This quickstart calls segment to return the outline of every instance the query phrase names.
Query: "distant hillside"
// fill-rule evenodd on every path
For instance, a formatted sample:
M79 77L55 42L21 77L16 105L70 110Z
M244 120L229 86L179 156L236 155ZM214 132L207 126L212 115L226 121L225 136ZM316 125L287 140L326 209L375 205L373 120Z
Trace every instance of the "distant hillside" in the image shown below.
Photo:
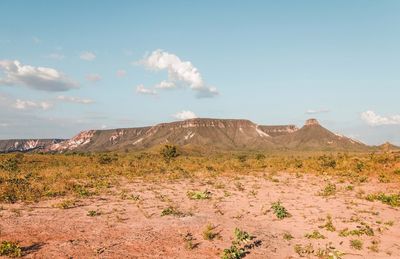
M277 136L274 140L275 143L288 149L315 150L364 150L368 148L368 146L358 141L332 132L321 126L316 119L309 119L302 128L293 132L289 134Z
M252 150L347 150L351 151L364 150L371 148L360 142L331 132L323 127L314 119L307 120L304 126L299 129L294 125L282 125L276 126L258 125L248 120L195 118L187 120L168 123L163 123L147 127L104 130L94 130L84 131L70 139L44 146L44 150L50 152L60 152L77 151L81 152L92 151L109 151L142 150L156 147L166 144L173 144L189 150L209 151Z
M39 151L40 150L44 151L54 144L64 141L63 139L12 139L8 140L0 140L0 153L17 152Z

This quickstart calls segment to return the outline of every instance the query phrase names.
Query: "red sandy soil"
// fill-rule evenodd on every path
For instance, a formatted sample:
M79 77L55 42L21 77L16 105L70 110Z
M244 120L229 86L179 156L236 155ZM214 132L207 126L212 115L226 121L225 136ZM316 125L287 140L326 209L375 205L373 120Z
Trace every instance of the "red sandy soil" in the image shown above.
M237 227L254 235L262 244L251 249L245 258L300 258L294 248L296 244L306 245L311 243L316 250L329 244L345 254L342 258L400 258L400 214L398 208L391 207L378 201L370 202L359 196L360 189L367 194L382 191L386 193L398 193L399 187L397 183L379 183L374 180L360 184L356 184L354 190L345 190L349 183L339 183L338 179L327 177L309 175L297 176L286 172L274 176L274 181L267 177L255 176L221 177L201 180L195 179L156 182L142 181L130 182L106 195L81 198L74 207L67 209L53 207L65 199L48 200L32 204L0 204L0 240L18 241L24 252L25 258L220 258L224 248L229 248L233 240L233 231ZM345 228L356 229L362 221L374 229L374 236L356 236L340 237L339 232ZM272 203L279 200L292 216L279 221L270 208ZM188 190L210 190L212 199L204 200L190 200L187 195ZM203 231L208 223L214 224L221 237L212 241L204 240ZM324 197L317 194L330 181L337 185L337 195ZM171 216L161 216L161 211L171 205L176 207L181 211L190 215L181 217ZM319 227L325 224L328 213L332 217L336 232L331 232ZM191 233L197 246L190 250L185 247L184 235ZM305 234L310 233L317 229L326 239L306 239ZM358 239L363 241L363 247L360 251L350 247L350 239ZM140 200L123 199L120 194L122 190L128 195L140 195ZM372 241L378 242L378 252L373 252L369 247ZM290 233L294 238L288 241L283 238L283 233ZM101 214L92 217L87 215L92 209ZM238 182L245 190L237 190ZM391 221L395 224L384 224Z

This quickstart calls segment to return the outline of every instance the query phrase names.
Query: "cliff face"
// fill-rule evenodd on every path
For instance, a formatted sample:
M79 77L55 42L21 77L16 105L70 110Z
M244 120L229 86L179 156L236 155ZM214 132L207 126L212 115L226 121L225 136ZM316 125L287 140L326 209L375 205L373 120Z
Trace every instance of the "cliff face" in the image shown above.
M69 140L14 140L0 141L0 151L5 152L41 150L51 152L58 152L77 151L81 152L90 151L137 150L150 148L166 144L170 144L210 151L215 150L268 150L280 149L307 150L359 150L367 148L367 146L355 140L333 133L321 126L316 119L309 119L302 128L298 128L294 125L280 125L274 126L258 125L248 120L198 118L189 120L158 124L150 127L130 128L103 130L95 130L83 131Z
M64 141L63 139L11 139L9 140L0 140L0 153L17 152L23 152L34 151L34 150L38 151L42 150L43 151L47 149L49 147L57 143Z

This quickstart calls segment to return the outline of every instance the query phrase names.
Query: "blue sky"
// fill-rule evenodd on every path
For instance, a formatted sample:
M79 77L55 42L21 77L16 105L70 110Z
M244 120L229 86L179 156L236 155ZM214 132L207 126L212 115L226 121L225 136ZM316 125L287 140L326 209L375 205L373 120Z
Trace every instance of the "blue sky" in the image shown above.
M70 137L82 130L96 128L136 127L191 117L246 118L260 124L294 124L301 126L307 118L315 117L329 129L361 140L369 144L378 144L387 140L400 145L400 1L390 1L179 1L5 1L0 1L0 138Z

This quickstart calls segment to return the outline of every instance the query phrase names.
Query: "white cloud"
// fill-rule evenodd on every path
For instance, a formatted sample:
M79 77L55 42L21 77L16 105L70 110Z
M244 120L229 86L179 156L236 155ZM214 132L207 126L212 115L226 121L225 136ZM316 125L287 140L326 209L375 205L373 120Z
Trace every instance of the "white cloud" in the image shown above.
M27 100L23 100L17 99L14 105L14 108L21 110L34 109L39 109L46 110L52 107L53 106L51 103L43 101L41 102L36 102Z
M100 75L98 74L90 74L86 76L86 79L89 81L93 82L97 82L101 80L102 79Z
M182 111L177 113L172 116L175 118L181 120L185 120L190 119L197 118L196 114L194 112L186 110L184 110Z
M59 53L52 53L47 56L47 57L51 59L59 60L63 60L65 57L65 56Z
M375 111L366 111L361 114L361 119L365 121L368 124L372 126L389 125L400 125L400 115L396 115L384 116L379 115L374 112Z
M154 86L156 87L154 88L163 89L169 89L176 88L176 86L173 82L165 81L166 80L162 81Z
M177 56L164 51L159 49L154 51L149 55L139 62L147 68L155 71L164 70L168 71L168 82L179 82L189 86L192 89L198 92L197 96L201 98L202 97L211 97L217 95L218 93L217 89L206 86L198 69L192 65L192 63L188 61L183 61ZM161 82L159 85L163 83Z
M121 69L122 70L118 70L116 73L117 77L121 77L120 78L125 76L126 75L126 71Z
M0 78L0 84L7 85L24 85L30 88L38 90L47 91L66 91L78 87L78 84L64 75L64 74L60 72L55 69L46 67L36 67L28 65L24 65L17 60L12 61L8 60L0 60L0 69L4 74L4 78Z
M94 103L94 101L90 99L84 99L77 97L68 96L60 95L61 96L57 96L57 99L62 101L67 102L83 104L89 104Z
M96 56L93 52L87 51L83 52L80 55L80 59L87 61L91 61L95 59L96 57Z
M310 110L308 110L304 113L309 114L313 114L326 113L330 112L330 111L326 109L318 110L308 109Z
M7 127L10 125L7 123L0 123L0 127Z
M157 91L153 89L146 88L142 85L138 85L136 89L136 92L140 94L149 95L157 95Z

